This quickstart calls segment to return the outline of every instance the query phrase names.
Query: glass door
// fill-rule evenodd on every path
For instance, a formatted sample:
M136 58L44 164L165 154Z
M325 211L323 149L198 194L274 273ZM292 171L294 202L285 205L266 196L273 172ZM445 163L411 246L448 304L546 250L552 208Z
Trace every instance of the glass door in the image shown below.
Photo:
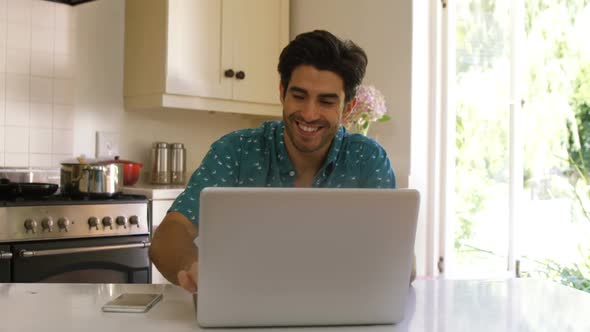
M590 292L590 142L590 48L587 35L590 30L590 1L564 0L468 0L451 2L450 29L446 40L451 42L448 51L456 68L446 77L451 83L454 103L448 107L453 110L456 141L446 147L455 157L452 173L455 179L450 201L445 240L445 276L452 277L534 276L546 278Z
M510 251L510 225L511 169L511 108L513 97L513 79L511 31L512 15L511 1L480 0L454 1L454 25L453 36L455 48L448 51L453 54L455 69L448 79L453 80L454 110L456 116L455 146L447 147L454 149L455 163L453 171L454 183L450 183L454 188L455 199L448 230L446 276L463 278L505 275Z

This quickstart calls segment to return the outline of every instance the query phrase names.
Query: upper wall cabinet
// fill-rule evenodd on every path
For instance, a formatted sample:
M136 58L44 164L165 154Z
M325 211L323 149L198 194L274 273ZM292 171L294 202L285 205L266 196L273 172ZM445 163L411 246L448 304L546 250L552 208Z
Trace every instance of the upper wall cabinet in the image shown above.
M279 92L278 58L282 49L289 41L289 0L127 0L125 18L125 75L124 86L125 108L133 109L176 108L276 116L282 115Z

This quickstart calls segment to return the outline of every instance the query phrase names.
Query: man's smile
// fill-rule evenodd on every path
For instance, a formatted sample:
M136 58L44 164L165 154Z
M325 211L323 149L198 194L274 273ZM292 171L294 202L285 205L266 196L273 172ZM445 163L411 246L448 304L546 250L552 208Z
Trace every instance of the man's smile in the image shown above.
M307 137L313 137L324 127L316 125L312 125L295 120L296 126L300 135Z

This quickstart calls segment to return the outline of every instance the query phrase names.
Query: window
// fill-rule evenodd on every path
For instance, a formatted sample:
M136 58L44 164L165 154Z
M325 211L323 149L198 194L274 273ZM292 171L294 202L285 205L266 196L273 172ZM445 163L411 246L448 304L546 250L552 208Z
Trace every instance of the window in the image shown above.
M564 0L464 0L449 2L443 15L442 55L451 61L441 61L444 82L442 112L447 121L441 121L454 139L440 147L452 162L442 164L441 174L448 176L445 192L454 197L444 200L441 239L445 261L445 276L453 278L512 276L541 276L590 291L590 178L590 46L586 39L590 27L590 1Z

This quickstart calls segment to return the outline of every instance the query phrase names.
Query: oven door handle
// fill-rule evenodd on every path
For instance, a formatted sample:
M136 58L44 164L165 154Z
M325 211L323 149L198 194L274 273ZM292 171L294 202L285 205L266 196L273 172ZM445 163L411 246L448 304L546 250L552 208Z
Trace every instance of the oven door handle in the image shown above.
M11 252L0 251L0 260L8 260L12 259L13 255Z
M41 250L35 251L21 250L18 255L22 258L27 258L41 256L59 255L89 252L95 252L113 250L121 249L142 248L147 248L151 246L151 243L147 241L141 241L143 242L130 244L116 245L103 246L81 247L74 248L54 249Z

